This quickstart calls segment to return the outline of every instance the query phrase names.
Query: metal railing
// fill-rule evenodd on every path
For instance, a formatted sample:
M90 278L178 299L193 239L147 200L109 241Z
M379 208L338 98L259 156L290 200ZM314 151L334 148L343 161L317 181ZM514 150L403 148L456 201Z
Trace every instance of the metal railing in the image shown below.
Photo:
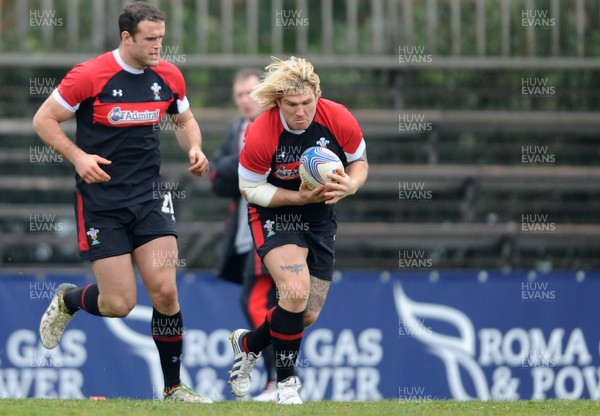
M224 67L265 64L264 57L273 54L296 54L309 57L321 66L376 68L577 68L600 68L600 60L590 46L593 41L600 5L590 1L530 0L301 0L152 0L148 2L158 6L167 14L167 33L163 53L182 67ZM13 0L0 2L0 66L69 66L118 45L117 18L125 2L116 0Z

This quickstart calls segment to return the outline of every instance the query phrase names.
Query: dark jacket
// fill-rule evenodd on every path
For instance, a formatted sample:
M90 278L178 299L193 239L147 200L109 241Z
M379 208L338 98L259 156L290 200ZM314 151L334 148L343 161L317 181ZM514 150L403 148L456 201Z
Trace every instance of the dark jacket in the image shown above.
M247 253L236 254L235 241L238 225L240 201L242 197L239 190L238 169L239 157L238 138L243 122L243 118L237 118L232 123L228 134L217 153L211 161L211 188L214 193L221 197L231 198L221 252L218 265L218 276L222 279L242 284L242 277Z

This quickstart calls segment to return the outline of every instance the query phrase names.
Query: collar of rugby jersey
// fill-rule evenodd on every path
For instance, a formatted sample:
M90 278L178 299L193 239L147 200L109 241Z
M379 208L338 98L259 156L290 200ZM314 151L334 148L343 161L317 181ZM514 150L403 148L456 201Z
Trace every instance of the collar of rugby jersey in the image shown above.
M144 73L144 69L137 69L132 67L125 62L120 55L118 49L114 49L113 51L113 55L118 64L126 71L133 74L140 74Z
M285 119L281 110L280 108L279 110L279 114L285 130L286 130L291 133L298 135L299 135L305 132L307 130L292 130L288 125Z

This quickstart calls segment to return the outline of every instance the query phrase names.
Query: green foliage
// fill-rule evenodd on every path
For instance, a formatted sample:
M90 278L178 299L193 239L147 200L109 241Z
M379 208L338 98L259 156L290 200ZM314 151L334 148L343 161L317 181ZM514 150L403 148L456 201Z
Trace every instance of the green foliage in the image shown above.
M396 97L401 94L403 108L432 108L530 110L558 110L597 109L600 103L596 91L600 83L600 74L595 70L481 70L475 69L451 70L433 69L425 65L414 70L341 70L318 68L326 96L343 100L350 107L387 108L400 106ZM410 40L405 35L404 2L382 2L384 22L374 21L375 2L357 1L357 55L373 55L374 30L382 30L385 54L396 57L400 45L423 47L433 60L453 56L452 1L435 1L437 27L431 38L430 30L429 1L412 2L412 32ZM600 33L597 22L600 11L600 2L584 2L585 28L579 30L574 2L559 2L559 19L554 27L528 28L522 26L522 13L526 6L524 1L516 0L509 3L510 19L509 53L510 57L529 56L528 39L532 33L535 45L533 55L545 57L553 56L553 38L557 39L559 56L576 56L581 45L586 57L600 56ZM50 52L69 52L71 43L67 27L72 23L66 0L58 0L53 3L55 17L63 19L62 25L54 28L30 27L29 10L42 10L43 4L31 1L20 7L14 1L3 9L3 51L19 51L22 44L27 53ZM276 27L273 3L269 0L258 0L258 37L255 47L267 65L272 54L272 35L281 35L283 42L282 56L298 54L298 38L306 35L308 54L323 54L324 23L322 13L323 3L317 0L307 0L306 10L299 10L296 0L282 0L282 10L298 12L300 17L308 19L308 27ZM205 23L198 22L197 1L183 0L182 45L175 45L169 35L172 22L172 4L167 0L157 2L167 14L167 34L164 45L176 47L183 60L200 51L203 35L210 54L219 54L224 48L223 2L208 0ZM461 56L477 56L477 26L485 26L485 56L502 56L502 1L492 0L483 2L485 21L478 21L477 1L459 1L460 23L459 51ZM4 98L0 107L0 117L32 114L32 105L39 101L25 93L30 77L55 77L59 80L68 67L58 70L40 67L34 70L19 68L0 70L0 83ZM230 107L230 81L236 67L229 69L184 69L193 106ZM339 56L347 55L349 30L347 18L349 3L341 0L332 0L333 28L333 52ZM253 40L248 37L247 2L234 1L233 6L233 54L247 54ZM78 37L74 51L89 53L95 24L91 3L80 2L78 17ZM520 91L521 80L528 77L546 78L558 91L553 99L524 98ZM98 53L116 46L116 23L112 14L121 10L113 4L105 10L104 17L111 20L102 25L105 41ZM539 0L534 3L537 11L550 13L552 1ZM26 26L25 39L19 39L19 27Z

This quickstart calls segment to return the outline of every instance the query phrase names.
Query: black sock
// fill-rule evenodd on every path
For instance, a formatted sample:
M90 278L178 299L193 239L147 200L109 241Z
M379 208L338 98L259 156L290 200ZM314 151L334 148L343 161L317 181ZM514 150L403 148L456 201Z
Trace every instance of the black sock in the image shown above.
M81 309L93 315L99 316L103 316L99 309L98 303L99 289L97 283L91 283L84 287L70 290L64 293L63 298L65 306L70 313L74 313Z
M263 350L261 355L263 359L264 364L264 368L267 375L267 382L276 381L277 377L276 367L275 362L275 358L272 344L268 344Z
M246 352L252 352L256 354L260 352L269 345L271 344L271 340L270 327L271 316L275 308L271 308L266 314L264 323L255 329L247 333L242 341L243 346Z
M180 383L180 368L182 355L183 337L183 327L181 311L171 316L165 315L153 308L152 322L151 325L153 338L158 350L164 379L165 391L169 390Z
M299 352L304 330L303 319L304 312L290 312L278 306L272 311L271 322L271 335L275 356L277 375L277 381L280 382L294 375L295 364L298 357Z

